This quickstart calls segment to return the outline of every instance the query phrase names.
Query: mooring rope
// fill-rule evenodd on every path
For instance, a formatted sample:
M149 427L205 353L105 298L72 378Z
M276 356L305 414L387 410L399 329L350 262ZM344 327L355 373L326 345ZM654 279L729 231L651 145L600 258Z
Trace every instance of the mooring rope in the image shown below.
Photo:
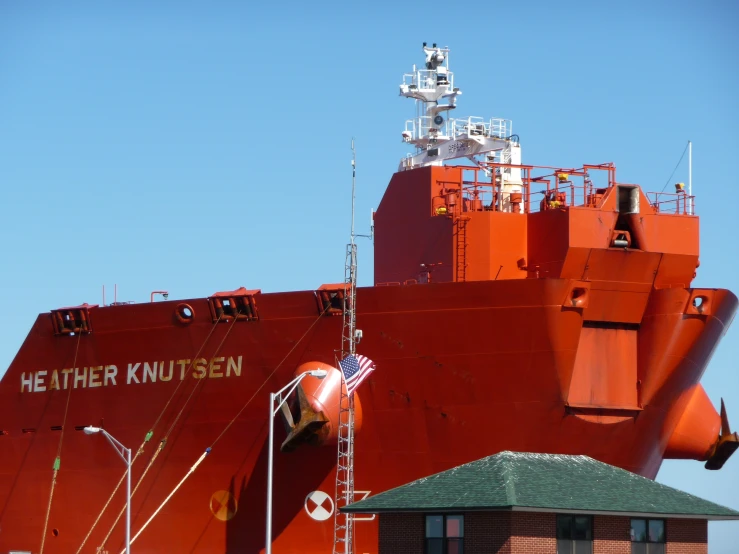
M61 453L66 424L72 389L71 385L68 390L60 437L58 445L56 457L53 466L53 473L52 480L43 529L40 550L40 554L44 552L46 534L49 520L51 507L58 474L61 463ZM76 365L82 333L80 331L77 336L77 341L73 360L72 369L76 368Z
M309 327L296 343L292 347L279 363L237 413L229 422L211 445L203 453L176 486L139 530L131 540L131 545L137 537L138 538L155 517L174 495L205 458L210 453L217 443L248 406L269 380L277 371L323 316L330 306L328 304L325 309L320 313L318 317ZM125 548L121 553L125 554Z
M153 436L154 431L179 389L183 385L184 381L180 381L177 385L157 417L155 421L150 428L131 462L131 468L141 454L143 454L146 443L150 441ZM110 495L108 500L104 506L78 549L76 554L80 553L121 486L127 474L128 468ZM195 356L191 361L187 371L191 370L195 362L199 357L221 320L222 313L213 324L210 331L201 345ZM132 497L166 443L166 436L160 443L158 447L146 468L138 480L132 492ZM106 535L99 549L102 549L112 533L115 527L125 511L126 505L124 506Z

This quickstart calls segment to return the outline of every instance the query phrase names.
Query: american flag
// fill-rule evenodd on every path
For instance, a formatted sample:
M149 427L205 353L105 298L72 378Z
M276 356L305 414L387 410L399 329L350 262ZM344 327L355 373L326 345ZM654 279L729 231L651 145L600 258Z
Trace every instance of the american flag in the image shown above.
M350 395L376 367L374 362L365 356L359 355L352 355L350 354L343 359L339 363L344 376L348 395Z

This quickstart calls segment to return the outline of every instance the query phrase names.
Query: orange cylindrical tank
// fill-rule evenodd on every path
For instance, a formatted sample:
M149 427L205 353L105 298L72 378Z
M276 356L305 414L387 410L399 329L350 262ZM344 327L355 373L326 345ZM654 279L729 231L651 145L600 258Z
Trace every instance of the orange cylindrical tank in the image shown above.
M318 444L325 445L336 444L338 435L339 413L341 392L345 392L346 388L339 370L328 364L321 362L309 362L300 365L295 372L295 377L310 370L321 369L327 371L326 377L322 379L307 377L301 381L300 385L311 408L317 414L322 414L327 421L321 430L318 439ZM355 392L354 397L354 430L355 434L361 431L362 425L362 407L359 397Z
M721 425L720 417L703 388L700 384L696 384L683 394L689 397L688 403L670 437L667 446L664 457L670 459L683 459L706 460L718 438Z

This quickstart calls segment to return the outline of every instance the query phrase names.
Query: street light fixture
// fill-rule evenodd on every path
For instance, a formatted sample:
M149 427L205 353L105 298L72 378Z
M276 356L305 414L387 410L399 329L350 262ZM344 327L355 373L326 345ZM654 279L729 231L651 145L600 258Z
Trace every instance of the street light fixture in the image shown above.
M295 390L302 379L309 375L321 379L326 377L328 371L321 369L310 370L299 375L276 393L270 393L269 434L268 457L267 501L266 530L266 541L265 554L272 554L272 492L273 470L273 449L274 417L293 391ZM276 400L278 401L275 407Z
M90 435L98 433L102 433L114 448L119 455L127 465L127 492L126 515L126 538L125 542L126 548L125 550L126 554L130 554L130 538L131 516L130 512L131 506L131 449L126 448L103 428L92 426L88 426L83 429L85 434Z

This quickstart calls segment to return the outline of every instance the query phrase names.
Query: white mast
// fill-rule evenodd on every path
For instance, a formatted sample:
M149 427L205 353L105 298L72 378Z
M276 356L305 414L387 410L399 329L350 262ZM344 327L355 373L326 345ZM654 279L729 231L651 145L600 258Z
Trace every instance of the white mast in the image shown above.
M355 309L357 274L357 251L355 241L355 209L356 187L356 153L353 137L351 142L352 156L352 193L351 216L351 234L347 252L348 257L345 264L345 284L349 285L349 309L345 311L345 330L342 347L342 357L349 354L355 354L356 348L356 326ZM348 265L348 283L346 277L347 263Z
M688 145L689 161L688 159L689 167L688 185L689 207L689 213L694 216L694 209L692 193L692 141L688 141Z
M425 69L418 69L414 66L412 73L405 74L400 89L400 96L416 100L416 118L406 121L405 129L402 133L403 141L416 147L416 153L401 159L399 171L432 165L440 165L447 160L466 158L477 164L481 162L493 162L515 166L495 169L495 177L503 192L498 200L500 211L510 211L510 193L522 191L521 168L521 149L518 137L512 134L512 121L495 117L485 121L482 117L452 118L450 113L457 108L457 98L463 93L454 84L454 74L449 69L449 47L441 48L434 43L430 48L424 42Z

